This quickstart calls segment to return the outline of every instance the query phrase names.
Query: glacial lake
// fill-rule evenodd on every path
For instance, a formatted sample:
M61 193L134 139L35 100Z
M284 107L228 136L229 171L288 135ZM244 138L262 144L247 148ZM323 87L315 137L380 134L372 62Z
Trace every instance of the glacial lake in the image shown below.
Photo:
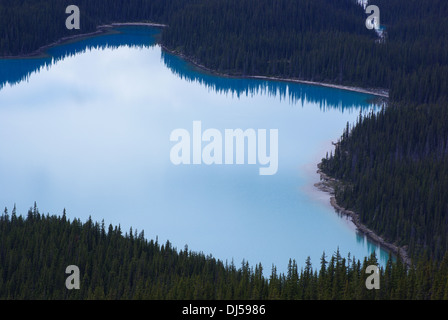
M318 180L317 163L331 151L347 123L354 124L360 113L367 113L379 109L370 95L329 88L286 82L216 76L200 70L178 57L166 52L156 43L158 29L145 27L121 27L114 32L50 48L46 57L0 60L0 206L7 207L10 213L15 203L19 214L26 215L28 209L36 202L40 212L61 215L65 207L69 219L78 218L85 222L90 216L95 221L121 226L123 233L131 229L144 230L146 238L164 243L167 239L180 250L187 244L190 250L203 253L239 266L244 258L252 266L261 262L268 276L274 263L279 272L286 272L289 259L296 259L300 269L309 255L314 268L319 268L319 260L324 250L328 258L339 248L342 257L351 256L361 260L375 250L383 265L389 254L366 239L347 218L339 216L331 206L328 195L313 186ZM173 164L169 154L176 143L169 140L173 130L181 128L193 135L193 121L201 121L202 131L211 128L224 135L226 129L254 129L278 130L278 169L274 175L259 175L260 163L249 164L247 160L242 164Z

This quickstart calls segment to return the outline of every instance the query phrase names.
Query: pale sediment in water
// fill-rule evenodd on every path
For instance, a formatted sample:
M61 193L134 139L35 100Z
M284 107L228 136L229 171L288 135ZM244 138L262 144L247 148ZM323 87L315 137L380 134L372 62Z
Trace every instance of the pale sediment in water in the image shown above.
M359 214L351 210L341 207L337 202L335 196L335 185L339 183L339 181L325 174L320 168L320 164L318 164L318 168L317 172L320 176L320 182L313 184L320 190L326 192L330 194L330 203L337 212L345 215L351 218L351 220L357 228L361 232L374 242L387 249L391 251L395 255L399 256L406 265L411 266L412 264L410 259L407 253L407 246L403 246L401 247L395 244L388 242L378 235L373 231L361 223Z

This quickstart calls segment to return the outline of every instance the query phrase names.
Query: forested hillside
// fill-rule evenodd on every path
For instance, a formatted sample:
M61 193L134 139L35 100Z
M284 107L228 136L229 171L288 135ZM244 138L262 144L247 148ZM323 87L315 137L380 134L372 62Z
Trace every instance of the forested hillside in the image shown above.
M27 54L64 36L92 32L99 25L115 22L138 21L153 21L170 25L163 33L162 43L169 48L176 50L214 70L235 74L252 74L271 75L377 87L389 87L389 74L380 66L386 66L381 46L375 43L376 33L364 27L365 15L361 7L355 4L354 0L274 0L170 0L137 0L131 1L81 0L76 3L81 11L81 30L66 30L65 25L65 8L71 1L42 0L17 2L12 0L3 2L0 12L0 27L1 32L0 54L5 55Z
M318 269L313 267L309 258L303 269L299 270L295 261L289 261L287 274L278 274L274 265L269 278L262 275L262 265L251 266L243 260L239 268L232 263L225 263L212 257L189 251L187 247L179 251L168 242L160 245L157 241L145 239L143 231L131 230L124 233L119 226L108 226L89 220L83 223L79 219L68 220L65 213L60 217L40 214L36 206L24 217L13 210L9 216L7 209L0 217L0 299L195 299L391 299L448 299L448 254L439 268L427 262L407 272L405 266L399 262L395 264L389 263L384 269L380 269L380 290L366 290L367 266L377 263L374 255L363 261L341 257L337 251L330 257L323 255ZM68 276L65 272L67 265L77 265L80 271L80 289L68 290L64 284Z
M448 111L446 103L441 102L429 105L415 105L393 104L378 114L372 114L363 119L350 131L345 131L340 143L336 147L334 155L322 161L322 168L326 173L345 182L334 192L339 205L353 209L360 214L360 221L390 241L402 246L408 246L411 256L423 255L440 260L448 250L448 201L446 197L448 188Z
M180 3L186 1L176 0L167 1L161 0L132 0L128 1L106 0L80 0L76 1L60 0L25 0L21 1L11 0L0 0L0 55L4 56L29 54L41 47L52 43L63 37L95 31L97 26L114 22L138 21L154 19L158 21L166 21L166 17L169 16L171 4L179 3L176 8L180 7ZM80 30L68 30L65 25L65 20L69 15L65 13L66 7L75 3L80 9Z
M392 69L391 94L392 101L421 102L436 102L442 96L446 97L448 92L448 21L446 17L448 13L448 2L443 0L429 0L425 1L415 0L371 0L368 4L376 4L381 10L381 23L386 26L388 43L392 46L387 59Z
M392 1L374 0L369 3L380 6L381 22L386 28L385 41L379 41L375 32L365 27L366 14L356 0L172 0L137 0L125 1L103 0L80 0L76 2L81 11L81 30L67 30L65 26L65 9L72 1L46 0L1 0L0 5L0 55L6 56L29 53L62 37L95 31L97 26L114 22L151 21L170 25L163 32L161 41L168 48L184 55L208 68L221 72L237 75L261 75L285 77L352 85L390 89L390 97L395 101L434 102L448 91L448 51L446 47L448 41L447 2L443 0L396 0Z
M336 192L337 202L359 213L362 222L390 241L403 246L408 244L410 255L415 258L419 256L440 260L448 249L448 156L448 36L447 27L448 1L413 1L372 1L382 8L382 19L388 30L388 42L394 42L402 48L399 55L402 61L398 65L391 88L391 102L387 108L377 115L371 115L359 121L353 129L344 132L333 156L323 160L322 171L344 182Z
M383 45L375 43L377 37L375 32L365 27L365 15L362 9L351 0L338 0L334 1L320 0L282 0L278 1L266 0L257 1L249 0L211 0L196 4L176 13L163 35L163 43L169 48L182 53L210 69L237 75L259 75L274 76L340 83L362 85L368 87L389 87L389 73L386 64Z

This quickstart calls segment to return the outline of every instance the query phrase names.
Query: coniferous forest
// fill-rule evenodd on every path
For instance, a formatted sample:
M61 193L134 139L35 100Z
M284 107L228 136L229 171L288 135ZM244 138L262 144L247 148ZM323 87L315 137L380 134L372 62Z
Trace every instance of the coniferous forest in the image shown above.
M168 241L163 244L145 238L144 233L131 229L125 232L118 226L106 226L90 219L84 223L77 219L70 221L64 212L62 216L42 215L36 207L29 210L25 217L16 213L14 208L10 215L6 209L0 218L0 299L114 299L185 299L189 300L222 299L228 300L297 299L311 300L326 299L448 299L448 254L439 266L427 261L409 270L399 260L380 269L380 290L368 290L365 285L367 277L366 267L378 263L375 255L360 261L352 257L342 257L337 250L331 256L323 254L318 267L314 267L308 258L303 269L298 269L296 261L289 261L287 274L279 274L273 265L269 277L263 276L263 267L259 264L254 267L243 261L237 266L232 262L225 263L210 256L189 251L187 247L179 251ZM67 290L65 283L67 276L65 272L68 263L79 266L81 276L80 290Z
M66 217L44 216L33 208L24 219L15 213L3 215L0 221L0 298L80 299L95 298L128 299L141 298L214 299L448 299L448 112L448 2L444 0L371 0L381 11L381 23L385 28L384 38L364 26L366 14L354 0L76 0L81 10L81 30L66 30L64 9L73 1L47 0L0 0L0 56L27 55L63 37L95 31L97 26L114 22L147 21L166 24L160 40L164 47L212 70L233 75L257 75L309 80L371 88L383 88L389 91L389 104L379 113L360 117L356 125L343 130L335 151L322 160L322 171L339 181L335 194L338 204L359 213L361 222L392 243L406 247L414 265L408 269L399 262L389 264L380 274L384 290L365 290L365 267L375 260L359 262L334 254L323 259L319 268L313 268L309 261L305 270L298 270L293 261L286 275L275 273L275 266L269 279L262 277L259 264L254 269L244 262L238 267L186 250L176 250L168 243L161 245L131 231L124 233L117 227L106 228L95 222L68 221ZM63 262L71 259L83 270L83 289L69 292L58 284L64 282Z
M323 160L322 171L342 181L335 193L338 203L359 213L362 222L390 241L408 247L409 254L414 258L434 259L440 261L448 249L448 201L446 197L448 190L448 133L447 116L448 98L447 29L441 25L447 23L446 19L436 18L443 12L447 12L446 2L429 1L425 2L409 1L406 5L400 6L396 3L376 1L380 7L391 7L384 14L384 20L390 19L391 24L388 28L388 41L402 44L403 49L401 53L402 63L401 70L392 76L394 80L390 90L391 100L388 107L376 115L372 114L358 120L357 125L344 131L333 155Z

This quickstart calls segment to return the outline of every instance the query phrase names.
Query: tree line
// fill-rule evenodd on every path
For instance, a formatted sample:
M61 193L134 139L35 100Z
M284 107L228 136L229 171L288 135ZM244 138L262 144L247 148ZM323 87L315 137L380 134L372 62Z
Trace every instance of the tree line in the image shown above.
M391 242L408 247L409 255L414 258L423 257L440 261L448 250L448 200L445 196L448 192L448 127L447 106L448 46L446 29L448 8L448 3L443 1L379 1L371 1L381 8L382 18L387 25L388 42L393 42L402 48L396 74L390 90L391 96L389 106L379 113L360 117L355 126L345 129L334 152L321 161L323 171L341 181L335 195L338 203L359 213L361 221Z
M335 192L335 196L338 203L359 213L361 222L384 237L390 242L403 246L408 246L409 255L415 258L421 255L440 261L448 250L448 203L446 197L448 186L448 112L446 102L428 105L393 104L376 114L372 113L364 117L360 116L358 123L351 128L346 128L334 152L322 160L321 168L325 172L341 181Z
M0 5L0 56L27 54L62 37L95 31L97 26L114 22L149 21L167 24L160 41L164 46L216 71L237 75L260 75L285 77L367 87L377 87L389 89L392 100L425 103L435 102L448 91L448 39L447 2L443 0L399 0L395 1L373 0L368 3L378 5L381 11L381 22L386 31L385 41L379 41L376 32L365 27L366 14L356 0L163 0L80 0L76 3L81 11L81 30L68 30L65 26L65 8L73 2L66 0L24 0L19 2L12 0L4 0Z
M417 266L409 269L399 259L393 263L391 258L385 268L381 267L379 277L380 289L367 290L365 282L370 274L366 272L366 266L378 264L375 254L361 261L349 256L345 258L337 251L329 257L323 254L318 268L314 268L308 257L304 268L299 269L295 260L289 261L286 274L277 272L277 268L273 265L269 277L263 275L263 267L260 263L253 266L243 260L238 268L233 262L225 263L209 255L193 252L186 246L179 251L168 241L164 244L145 238L144 232L131 229L124 233L119 226L106 225L90 220L68 219L64 210L62 216L41 214L35 205L25 216L17 214L14 207L10 215L6 208L0 219L0 299L37 299L41 300L64 299L176 299L224 299L228 300L309 299L448 299L448 255L438 264L422 260ZM68 290L64 284L68 275L64 272L68 265L77 265L80 270L80 289Z

